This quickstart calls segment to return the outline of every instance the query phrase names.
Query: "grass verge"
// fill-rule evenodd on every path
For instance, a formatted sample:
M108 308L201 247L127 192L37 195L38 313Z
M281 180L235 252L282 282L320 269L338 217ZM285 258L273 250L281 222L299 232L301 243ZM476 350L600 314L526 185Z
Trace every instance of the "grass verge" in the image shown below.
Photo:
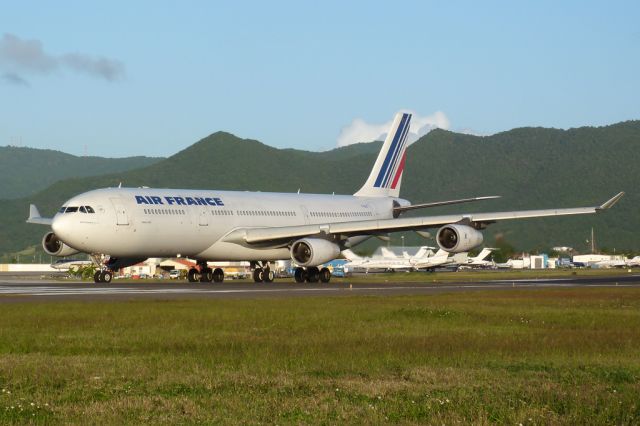
M36 303L3 305L0 317L0 423L251 423L463 423L584 424L603 423L632 424L640 422L640 290L633 288L586 289L582 288L443 294L433 296L304 298L268 300L145 301L93 303Z

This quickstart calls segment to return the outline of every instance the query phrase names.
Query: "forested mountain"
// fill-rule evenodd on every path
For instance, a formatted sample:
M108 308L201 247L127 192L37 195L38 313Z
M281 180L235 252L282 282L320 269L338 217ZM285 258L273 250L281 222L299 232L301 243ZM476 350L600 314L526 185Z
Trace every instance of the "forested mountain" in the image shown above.
M109 173L116 173L147 166L160 160L160 158L142 157L114 158L90 157L79 157L57 151L51 150L7 146L0 148L0 199L17 198L34 194L60 180L73 177L81 177L103 175Z
M543 249L556 245L568 245L583 251L592 226L596 229L599 245L620 250L640 248L640 215L636 212L640 206L640 194L637 188L640 181L640 121L630 121L604 127L563 130L539 128L522 128L483 137L438 130L432 131L409 147L401 195L415 203L484 195L502 195L502 199L473 204L421 211L421 214L440 214L453 211L488 211L597 205L623 189L627 194L613 209L601 215L509 221L491 225L484 235L489 245L497 233L520 250ZM37 204L44 215L52 215L67 198L83 191L106 186L138 186L269 191L335 193L352 194L363 184L374 161L381 143L361 144L319 153L291 149L279 150L253 140L240 139L228 133L218 132L167 159L139 169L101 176L69 179L61 181L31 197L4 201L0 219L0 253L13 251L39 243L46 227L24 224L30 202ZM416 234L408 233L406 244L425 244Z

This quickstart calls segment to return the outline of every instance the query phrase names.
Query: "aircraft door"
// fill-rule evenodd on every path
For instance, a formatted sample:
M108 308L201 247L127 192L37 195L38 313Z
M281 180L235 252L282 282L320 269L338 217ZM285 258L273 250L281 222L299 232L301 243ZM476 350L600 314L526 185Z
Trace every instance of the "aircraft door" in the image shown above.
M199 216L199 226L208 226L209 224L209 219L208 210L205 208L204 208L200 211Z
M129 223L127 212L121 199L115 198L110 198L111 201L115 209L116 215L116 221L117 225L125 226L130 224Z
M301 205L300 208L304 218L304 222L305 224L309 224L310 222L309 217L309 213L307 208L303 205Z

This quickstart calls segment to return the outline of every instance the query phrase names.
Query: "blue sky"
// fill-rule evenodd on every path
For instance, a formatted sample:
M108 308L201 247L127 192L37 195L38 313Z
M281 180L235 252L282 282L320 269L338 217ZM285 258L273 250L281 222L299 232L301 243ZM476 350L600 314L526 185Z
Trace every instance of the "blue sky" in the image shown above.
M609 124L640 117L640 2L611 1L372 2L194 2L40 2L5 2L0 13L0 143L61 150L70 153L118 157L133 155L170 155L220 129L277 146L321 151L377 134L399 109L413 110L424 131L435 126L485 135L522 126L569 127Z

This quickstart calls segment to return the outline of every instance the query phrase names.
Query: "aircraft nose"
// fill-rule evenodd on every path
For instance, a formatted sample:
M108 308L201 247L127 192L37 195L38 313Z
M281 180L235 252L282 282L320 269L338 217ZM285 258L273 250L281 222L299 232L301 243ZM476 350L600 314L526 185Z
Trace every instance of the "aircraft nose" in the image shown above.
M52 229L55 235L59 238L63 240L68 236L69 231L70 227L69 218L61 214L54 215L51 225Z

